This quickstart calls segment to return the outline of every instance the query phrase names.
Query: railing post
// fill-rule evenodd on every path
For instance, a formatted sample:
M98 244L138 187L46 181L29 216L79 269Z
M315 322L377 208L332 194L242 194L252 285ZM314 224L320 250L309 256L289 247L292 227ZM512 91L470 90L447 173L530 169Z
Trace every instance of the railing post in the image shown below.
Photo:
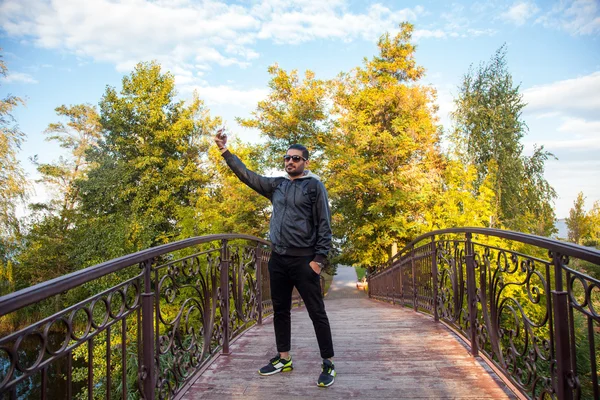
M257 305L258 317L257 324L262 326L262 319L263 315L262 304L263 303L262 296L262 251L260 243L257 243L256 254L256 270L257 292L256 294L257 298Z
M372 293L370 281L370 277L371 273L369 268L367 268L366 273L366 278L367 284L369 288L368 293L368 298L372 298L371 293Z
M144 291L141 295L142 299L142 345L143 349L142 354L142 361L141 376L143 383L144 399L149 400L155 400L155 395L154 391L155 383L154 330L154 307L153 302L154 294L152 290L151 274L152 258L143 263L144 287Z
M477 307L476 294L476 289L474 265L474 254L472 240L472 234L468 231L466 234L465 249L465 257L467 273L467 297L470 321L471 345L471 352L473 356L478 356L478 348L476 326Z
M395 305L396 303L396 291L394 275L394 271L390 269L387 275L389 275L388 279L391 280L392 288L392 304Z
M432 272L433 298L433 312L435 321L439 321L438 308L437 310L438 292L438 280L437 257L437 249L435 240L434 236L431 237L432 259L432 266L431 264Z
M568 376L572 374L571 365L571 355L569 345L568 292L563 290L563 272L560 253L554 252L553 257L555 276L555 290L552 291L552 296L554 316L554 325L556 345L556 372L557 376L556 385L556 391L558 399L563 400L571 400L574 394L570 388Z
M404 306L404 294L403 277L403 273L404 265L402 265L402 263L399 256L398 256L399 263L398 267L399 273L399 275L400 297L401 305Z
M417 293L416 276L415 255L414 251L414 247L415 246L411 247L411 258L412 278L412 282L413 288L412 286L413 298L413 307L416 312L418 310L417 299Z
M222 354L229 354L229 317L230 319L229 310L230 303L229 286L229 263L228 240L224 238L221 242L220 278L221 296L221 314L223 323L222 328L223 341L222 350Z

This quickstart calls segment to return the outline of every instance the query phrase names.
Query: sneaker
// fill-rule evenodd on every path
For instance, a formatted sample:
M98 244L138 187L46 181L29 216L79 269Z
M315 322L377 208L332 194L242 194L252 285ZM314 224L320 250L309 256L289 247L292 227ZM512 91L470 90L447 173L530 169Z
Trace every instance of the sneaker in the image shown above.
M328 387L334 383L334 379L336 375L336 372L334 368L334 364L329 360L324 359L322 366L322 371L318 379L317 386L322 387Z
M260 375L267 376L275 374L281 372L287 372L293 370L292 361L292 357L286 360L281 358L278 354L277 356L271 359L269 363L258 371Z

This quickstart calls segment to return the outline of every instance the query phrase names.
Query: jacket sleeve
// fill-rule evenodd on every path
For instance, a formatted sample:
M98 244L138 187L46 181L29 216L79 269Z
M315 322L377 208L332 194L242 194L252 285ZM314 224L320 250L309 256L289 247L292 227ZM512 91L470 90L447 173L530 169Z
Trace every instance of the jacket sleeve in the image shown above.
M314 261L324 263L326 260L330 250L332 238L330 210L328 200L327 192L322 182L319 181L315 206L316 215L314 215L317 232L317 237L315 249L315 256Z
M229 167L241 181L261 195L271 200L274 189L273 184L278 178L271 178L260 175L248 169L242 161L228 150L221 154Z

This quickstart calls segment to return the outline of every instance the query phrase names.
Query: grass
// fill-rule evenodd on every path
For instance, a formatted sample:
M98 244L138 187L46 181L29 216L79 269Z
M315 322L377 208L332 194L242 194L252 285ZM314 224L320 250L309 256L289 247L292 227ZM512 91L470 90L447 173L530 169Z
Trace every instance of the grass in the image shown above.
M367 269L365 268L359 267L355 267L356 272L357 276L357 280L359 280L359 281L365 276Z

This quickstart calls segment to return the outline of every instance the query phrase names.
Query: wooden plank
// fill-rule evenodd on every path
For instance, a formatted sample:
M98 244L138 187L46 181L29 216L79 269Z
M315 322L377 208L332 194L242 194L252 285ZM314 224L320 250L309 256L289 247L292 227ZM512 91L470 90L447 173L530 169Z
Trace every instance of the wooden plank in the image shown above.
M326 307L330 321L336 354L334 361L338 374L334 385L328 388L318 388L316 384L321 361L312 324L304 307L292 310L292 351L294 371L267 377L258 376L257 370L276 354L272 320L251 329L230 346L231 354L219 357L190 388L183 398L187 400L212 399L295 399L318 398L338 399L357 398L438 399L513 399L517 397L480 360L472 357L462 343L451 331L431 318L409 309L368 299L363 293L348 285L326 299Z

